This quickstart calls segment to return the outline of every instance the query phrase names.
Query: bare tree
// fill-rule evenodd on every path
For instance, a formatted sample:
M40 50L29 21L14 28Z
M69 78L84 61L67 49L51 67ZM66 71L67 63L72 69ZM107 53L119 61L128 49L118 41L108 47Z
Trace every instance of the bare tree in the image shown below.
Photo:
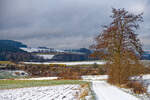
M112 10L112 14L111 18L113 19L112 23L111 23L107 26L103 26L104 29L103 30L96 38L96 43L91 47L95 49L95 51L93 54L94 56L102 58L106 60L107 60L108 72L109 77L108 82L112 83L113 84L122 84L128 81L129 77L133 75L133 73L137 73L137 69L140 69L140 67L139 67L135 69L135 65L139 65L139 58L143 51L142 48L142 46L139 39L138 40L137 35L135 32L139 27L139 22L143 22L142 14L135 15L135 14L130 13L124 9L117 9L113 8Z

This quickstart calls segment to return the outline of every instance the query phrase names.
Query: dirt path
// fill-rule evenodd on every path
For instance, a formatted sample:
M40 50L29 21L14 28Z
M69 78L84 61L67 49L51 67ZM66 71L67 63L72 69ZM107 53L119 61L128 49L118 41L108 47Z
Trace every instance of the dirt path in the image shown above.
M96 100L140 100L134 96L131 95L122 91L116 87L110 85L104 81L93 81L93 85L92 86L94 87L92 87L94 91L96 96Z

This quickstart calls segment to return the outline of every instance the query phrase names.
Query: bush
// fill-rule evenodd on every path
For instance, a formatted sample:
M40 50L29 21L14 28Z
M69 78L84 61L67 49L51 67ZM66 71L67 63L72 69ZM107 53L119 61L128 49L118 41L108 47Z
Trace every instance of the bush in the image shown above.
M99 66L98 68L100 76L101 75L103 75L107 73L107 70L105 66Z
M14 74L19 76L20 74L20 72L14 72L16 73Z
M98 68L99 67L97 63L94 63L93 66L93 68Z
M138 94L142 94L147 92L147 90L143 85L142 83L138 82L129 82L128 84L127 82L127 87L132 89L134 93Z
M128 82L129 82L129 78L133 76L137 76L143 74L144 72L144 66L137 62L134 62L134 64L130 64L127 62L124 64L117 65L117 63L107 64L108 68L109 66L108 75L109 75L108 82L112 84L120 85L125 84Z
M81 77L80 72L78 72L74 70L74 71L69 68L65 68L63 69L64 71L63 72L59 74L59 78L60 77L63 79L81 79Z
M15 68L21 70L25 71L25 72L29 73L30 76L35 77L44 77L48 76L51 77L49 76L59 77L63 77L65 79L80 79L80 76L83 75L97 75L104 74L105 72L105 67L101 66L98 66L98 68L94 68L90 66L86 67L78 65L79 66L67 66L63 64L56 64L44 65L40 64L42 65L28 64L23 64L25 65L21 64L23 65L16 65Z

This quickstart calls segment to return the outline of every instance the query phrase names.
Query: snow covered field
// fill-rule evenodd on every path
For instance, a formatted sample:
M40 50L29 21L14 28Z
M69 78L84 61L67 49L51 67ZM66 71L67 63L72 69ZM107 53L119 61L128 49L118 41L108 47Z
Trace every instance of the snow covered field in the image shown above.
M108 75L88 75L84 76L81 76L83 80L104 80L108 79Z
M57 77L39 77L37 78L19 78L14 80L54 80L59 78Z
M96 64L94 63L101 65L105 64L105 62L103 61L83 61L81 62L43 62L45 63L37 62L23 62L26 64L59 64L72 65L85 65Z
M16 89L0 90L0 100L79 100L80 95L82 90L80 85L58 85L56 86L50 86L40 87L24 88ZM87 76L82 76L83 80L87 80L92 82L92 89L95 95L96 100L150 100L149 97L142 97L145 99L142 99L138 96L134 96L134 94L123 91L123 89L113 86L109 84L105 81L108 77L107 75L89 75ZM150 75L144 75L143 78L143 82L148 85L148 92L150 88ZM45 77L41 78L32 78L29 80L42 80L49 79L49 77ZM140 96L145 96L143 95L142 95ZM89 99L87 100L92 100L90 99Z
M44 58L42 59L51 59L55 56L54 55L46 54L37 54L37 56L42 57Z
M41 49L35 48L19 48L21 49L28 52L37 52Z
M52 86L38 87L26 88L14 89L4 90L0 90L0 100L77 100L79 99L80 91L80 85L61 85L57 86Z

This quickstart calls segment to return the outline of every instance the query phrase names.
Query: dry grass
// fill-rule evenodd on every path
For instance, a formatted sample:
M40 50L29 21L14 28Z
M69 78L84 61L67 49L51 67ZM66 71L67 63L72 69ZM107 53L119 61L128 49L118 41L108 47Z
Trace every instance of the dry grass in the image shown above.
M15 64L10 61L0 61L0 64Z
M83 97L88 96L89 91L87 90L89 89L85 89L80 95L80 98L85 98Z
M88 88L89 84L81 84L81 88Z
M81 84L81 90L80 99L85 98L85 96L88 96L89 92L89 84Z

